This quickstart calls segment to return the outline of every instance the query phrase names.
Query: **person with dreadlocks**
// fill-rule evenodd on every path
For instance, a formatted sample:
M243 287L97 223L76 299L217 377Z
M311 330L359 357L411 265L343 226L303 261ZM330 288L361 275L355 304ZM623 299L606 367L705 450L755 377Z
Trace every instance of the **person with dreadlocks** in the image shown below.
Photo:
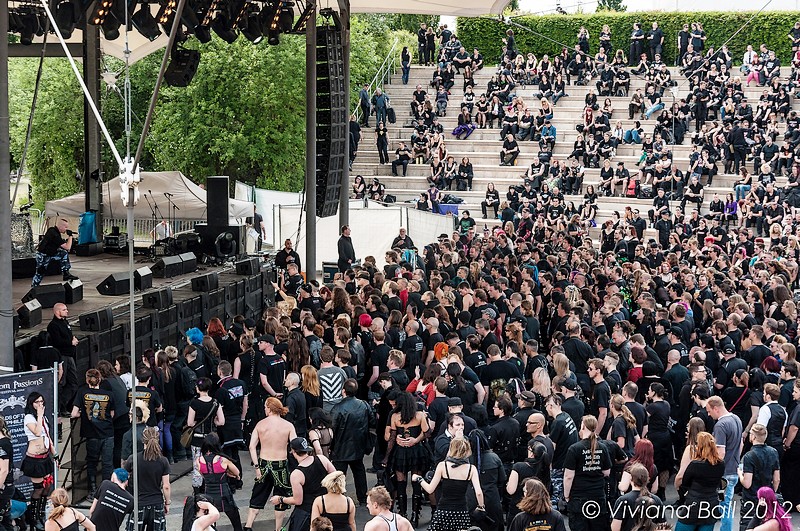
M203 495L187 497L182 514L182 524L181 531L215 531L215 523L219 520L220 514L210 499Z
M166 519L171 503L170 465L167 459L163 456L159 442L159 433L156 427L146 427L143 433L144 450L137 453L137 475L139 500L138 517L128 519L127 531L166 531ZM125 463L124 468L130 473L133 469L133 455Z
M12 531L13 528L10 513L10 507L11 499L15 489L14 487L13 460L14 455L12 442L9 431L4 418L0 416L0 530L7 531Z

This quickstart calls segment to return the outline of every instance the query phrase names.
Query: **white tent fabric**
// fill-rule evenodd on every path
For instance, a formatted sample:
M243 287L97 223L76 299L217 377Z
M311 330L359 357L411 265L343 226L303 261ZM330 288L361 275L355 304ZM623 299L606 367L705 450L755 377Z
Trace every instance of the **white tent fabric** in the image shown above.
M361 259L368 255L374 256L378 266L382 267L385 263L384 258L386 250L390 248L393 240L398 234L401 227L406 227L409 235L416 244L421 245L425 242L436 241L438 235L442 233L450 234L454 228L452 215L445 216L423 212L403 206L387 207L375 202L369 202L366 209L361 201L350 201L350 224L352 231L351 236L357 258ZM298 238L298 217L301 211L299 206L277 205L275 211L276 241L280 242L289 237L295 243L295 248L301 255L301 263L304 259L303 252L305 248L305 221L301 224ZM321 271L323 262L336 262L338 257L337 247L339 236L338 216L317 219L317 259L316 270Z
M207 219L207 192L177 171L172 172L141 172L140 199L134 209L134 219L152 219L152 213L144 194L146 194L151 203L155 202L164 219L170 214L179 220L196 220ZM68 197L46 202L46 217L79 217L85 210L85 193L78 193ZM125 217L126 210L121 201L121 189L118 176L103 184L103 195L104 215L108 217ZM233 199L229 199L229 219L242 221L248 216L252 216L253 208L252 202ZM169 211L165 194L172 194L170 198L178 208L174 213Z
M247 201L255 199L256 209L263 219L266 232L266 238L264 242L271 245L275 245L275 233L274 216L273 212L275 208L281 205L292 205L299 204L301 199L301 193L282 192L257 188L247 184L236 181L235 186L234 198ZM248 238L248 249L253 249L258 236Z

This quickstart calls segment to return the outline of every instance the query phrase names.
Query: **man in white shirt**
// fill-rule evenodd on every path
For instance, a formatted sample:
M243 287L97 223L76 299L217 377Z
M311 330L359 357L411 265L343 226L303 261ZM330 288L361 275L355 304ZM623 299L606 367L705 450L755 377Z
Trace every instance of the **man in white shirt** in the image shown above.
M745 74L748 74L753 60L757 55L753 49L752 45L747 45L747 49L743 56L742 63L740 67L740 71Z

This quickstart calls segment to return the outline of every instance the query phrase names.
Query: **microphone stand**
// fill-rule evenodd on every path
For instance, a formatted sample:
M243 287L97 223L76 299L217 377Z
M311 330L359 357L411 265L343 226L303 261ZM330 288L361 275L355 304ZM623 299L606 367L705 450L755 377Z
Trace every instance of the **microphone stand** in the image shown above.
M173 219L169 218L170 212L170 206L174 207L173 211L172 211L174 214L174 209L177 208L173 201L171 200L172 194L165 192L164 191L164 196L166 197L168 204L168 222L172 227L173 221L174 223Z
M147 202L149 209L150 207L153 222L152 233L152 242L154 246L157 238L156 233L156 227L157 223L156 216L156 212L153 206L148 198L148 194L142 194Z
M153 215L157 215L158 219L159 219L163 220L164 218L157 204L157 202L154 196L153 195L151 190L148 190L153 201L153 205L155 210L155 214ZM171 236L171 227L168 227L167 231L165 233L167 238Z

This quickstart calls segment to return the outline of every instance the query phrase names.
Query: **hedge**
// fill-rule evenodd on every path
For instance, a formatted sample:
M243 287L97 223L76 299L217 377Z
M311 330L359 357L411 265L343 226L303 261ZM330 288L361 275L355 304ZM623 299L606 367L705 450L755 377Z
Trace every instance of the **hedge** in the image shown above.
M707 35L706 48L713 46L717 49L753 16L753 12L707 12L679 13L649 12L623 13L610 12L604 13L564 15L529 16L514 18L516 23L530 28L533 32L507 25L495 17L457 18L458 39L470 50L476 46L486 58L493 62L499 57L503 45L501 39L509 28L513 28L518 51L533 52L540 58L545 53L552 55L561 51L561 42L572 49L577 42L577 32L582 25L588 29L590 36L590 50L593 56L598 50L599 42L598 38L603 25L608 24L612 31L613 50L621 49L628 55L630 34L634 22L640 22L645 33L650 29L653 21L658 22L665 35L663 58L670 65L674 64L677 53L677 35L683 24L695 21L701 22ZM728 43L735 64L739 64L748 44L752 44L755 50L763 43L776 52L784 65L788 65L791 57L791 42L787 36L796 20L800 20L800 12L783 12L762 12Z

